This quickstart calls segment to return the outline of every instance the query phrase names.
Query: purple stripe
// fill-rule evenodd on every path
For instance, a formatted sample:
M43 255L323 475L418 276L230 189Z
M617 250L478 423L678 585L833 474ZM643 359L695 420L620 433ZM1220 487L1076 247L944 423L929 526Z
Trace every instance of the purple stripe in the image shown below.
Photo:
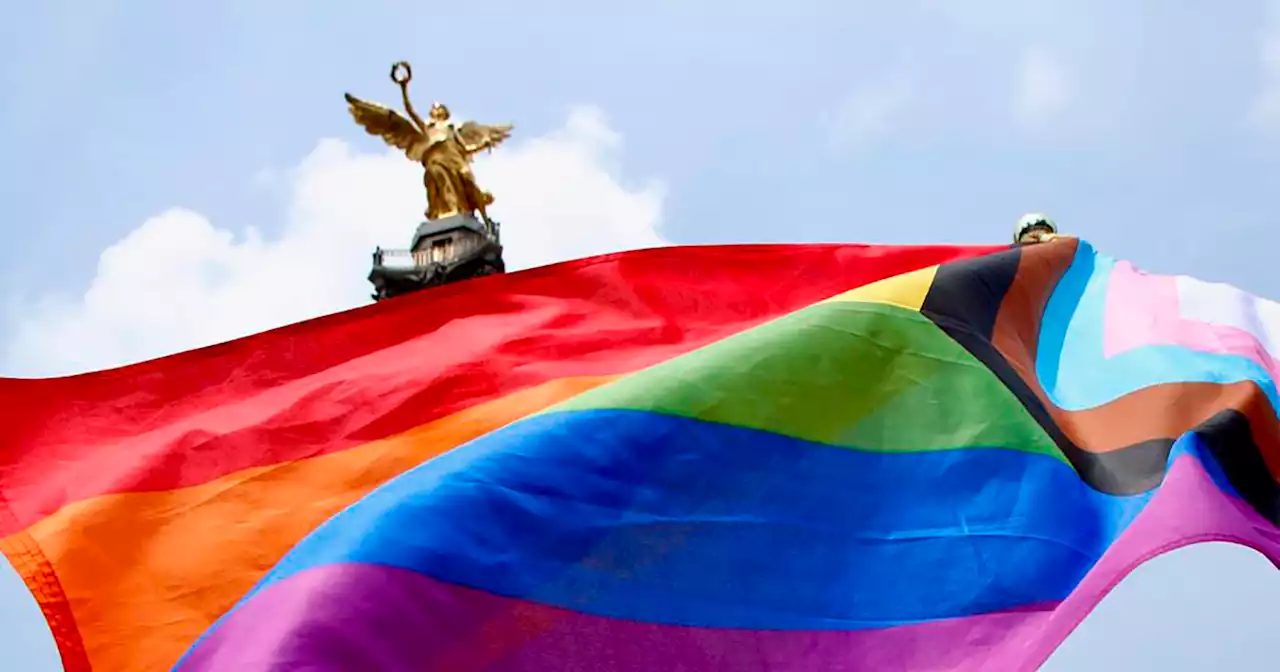
M795 672L879 669L1035 670L1113 586L1142 561L1174 548L1199 541L1232 541L1256 548L1280 565L1280 532L1242 503L1220 491L1193 456L1179 456L1162 488L1067 600L1041 609L999 613L878 630L844 631L760 631L690 628L640 623L587 615L447 584L410 571L371 565L335 565L307 571L264 590L229 616L187 658L182 670L484 670L492 672L636 672L652 670L688 671Z

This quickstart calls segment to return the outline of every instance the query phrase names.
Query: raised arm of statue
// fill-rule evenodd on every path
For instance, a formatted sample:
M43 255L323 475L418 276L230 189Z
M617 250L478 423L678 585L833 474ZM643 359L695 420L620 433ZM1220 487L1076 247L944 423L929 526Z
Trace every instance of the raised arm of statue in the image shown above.
M403 103L407 113L420 132L425 133L428 126L417 113L412 104L408 92L408 85L412 77L412 71L408 63L403 60L392 65L391 78L401 89Z

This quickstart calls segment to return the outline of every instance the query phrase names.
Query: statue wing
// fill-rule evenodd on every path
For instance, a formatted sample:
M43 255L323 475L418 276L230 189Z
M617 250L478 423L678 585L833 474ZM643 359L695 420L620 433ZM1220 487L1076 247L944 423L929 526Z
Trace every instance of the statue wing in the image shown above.
M481 149L493 148L508 138L514 125L510 124L490 125L480 124L473 121L467 121L457 127L455 131L459 139L469 151L477 151Z
M381 105L357 98L349 94L345 94L351 115L369 134L381 137L385 142L402 150L408 151L422 138L422 134L410 120L394 110Z

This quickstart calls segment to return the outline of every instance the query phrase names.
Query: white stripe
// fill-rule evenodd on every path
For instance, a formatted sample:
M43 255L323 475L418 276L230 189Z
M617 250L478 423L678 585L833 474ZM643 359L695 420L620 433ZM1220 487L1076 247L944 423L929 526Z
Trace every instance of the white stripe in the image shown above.
M1274 359L1280 353L1280 304L1251 295L1233 286L1221 283L1212 283L1181 275L1176 277L1180 315L1185 319L1216 325L1234 327L1252 334Z

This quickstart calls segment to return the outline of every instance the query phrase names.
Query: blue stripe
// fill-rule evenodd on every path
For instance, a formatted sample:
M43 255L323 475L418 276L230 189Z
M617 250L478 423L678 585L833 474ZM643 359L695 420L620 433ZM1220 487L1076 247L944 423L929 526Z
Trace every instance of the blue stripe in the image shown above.
M1151 496L1114 497L1089 489L1068 465L1044 455L1001 449L966 449L919 453L864 452L810 443L761 431L636 411L574 411L535 416L483 437L401 475L323 525L291 551L254 591L311 567L340 562L375 563L410 569L453 583L604 616L670 624L765 629L861 629L979 613L1064 598Z
M1243 381L1255 381L1269 399L1273 409L1280 409L1275 381L1264 367L1246 357L1201 352L1174 345L1145 346L1107 358L1104 353L1105 306L1109 280L1116 260L1099 253L1091 246L1081 240L1075 258L1055 289L1046 306L1037 352L1036 371L1045 392L1056 405L1067 410L1081 410L1098 407L1139 389L1157 384L1189 382L1231 383ZM1144 306L1134 305L1131 310L1145 310Z

